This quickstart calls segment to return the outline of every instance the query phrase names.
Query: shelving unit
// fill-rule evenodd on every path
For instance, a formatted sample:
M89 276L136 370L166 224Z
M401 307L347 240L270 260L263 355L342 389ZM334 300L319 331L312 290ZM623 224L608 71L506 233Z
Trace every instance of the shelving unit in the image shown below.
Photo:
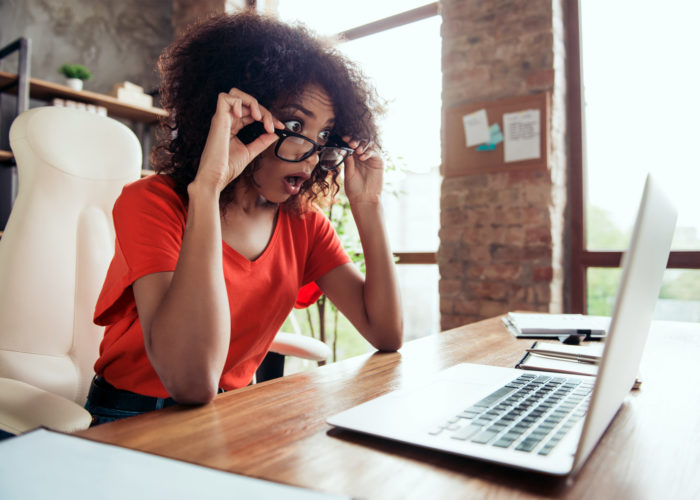
M29 109L31 98L49 103L56 98L105 108L109 117L130 121L129 125L140 140L143 153L142 176L154 173L149 168L149 158L151 147L150 127L161 119L168 116L165 110L155 107L144 107L119 100L112 96L84 90L77 91L64 85L31 77L31 38L21 37L0 49L0 60L14 53L18 56L16 73L0 71L0 93L13 94L17 95L15 117ZM0 150L0 173L3 179L3 190L0 197L0 228L4 227L16 197L17 181L14 157L10 150Z
M167 117L167 111L156 107L144 107L127 103L107 95L85 90L77 91L63 85L34 78L29 78L29 94L31 98L48 101L58 98L102 106L106 108L109 116L129 120L149 126L155 124L162 118ZM18 83L19 78L16 74L0 71L0 92L17 93ZM11 151L0 150L0 162L10 162L13 158Z

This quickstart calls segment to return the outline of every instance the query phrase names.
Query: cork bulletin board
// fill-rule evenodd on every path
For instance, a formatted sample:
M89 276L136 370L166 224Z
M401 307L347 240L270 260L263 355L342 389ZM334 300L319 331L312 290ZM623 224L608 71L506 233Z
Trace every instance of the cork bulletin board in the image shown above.
M548 166L550 120L550 92L541 93L484 102L475 102L447 108L445 112L445 146L442 173L446 177L519 170L546 170ZM512 153L515 141L509 143L509 152L504 151L509 137L516 137L512 134L513 126L513 118L522 115L536 116L539 111L539 156L521 160ZM501 141L492 141L496 144L478 146L474 145L467 146L469 128L466 133L464 117L482 115L483 111L490 127L502 132ZM505 126L511 126L510 130L506 131ZM507 121L504 125L504 115Z

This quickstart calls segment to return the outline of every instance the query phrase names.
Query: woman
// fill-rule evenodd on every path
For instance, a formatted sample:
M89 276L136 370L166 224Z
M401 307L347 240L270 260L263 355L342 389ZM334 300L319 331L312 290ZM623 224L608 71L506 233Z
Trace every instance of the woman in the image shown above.
M171 117L153 163L158 173L125 187L113 210L117 247L95 310L95 323L107 326L86 407L99 423L175 404L202 404L211 401L217 392L247 385L297 298L300 288L317 285L377 350L398 350L402 341L402 316L397 282L383 221L381 199L383 164L376 148L376 101L358 72L339 53L323 45L305 31L251 13L215 17L191 30L160 57L161 100ZM339 168L344 168L344 186L360 235L366 263L366 277L351 264L328 220L315 208L313 201L334 191Z

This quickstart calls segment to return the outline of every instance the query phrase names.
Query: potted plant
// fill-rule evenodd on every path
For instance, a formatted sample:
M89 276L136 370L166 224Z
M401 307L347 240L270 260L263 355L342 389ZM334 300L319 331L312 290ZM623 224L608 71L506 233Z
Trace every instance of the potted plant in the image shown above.
M67 85L74 90L82 90L83 86L83 81L91 78L92 76L89 70L80 64L69 64L65 63L58 70L58 72L67 78Z

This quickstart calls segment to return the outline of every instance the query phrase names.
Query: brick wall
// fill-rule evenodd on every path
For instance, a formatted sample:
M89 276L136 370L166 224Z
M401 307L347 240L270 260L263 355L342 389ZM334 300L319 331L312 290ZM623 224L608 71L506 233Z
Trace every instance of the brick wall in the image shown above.
M469 103L549 91L552 95L551 109L550 144L548 171L530 172L508 172L444 178L441 191L441 222L439 251L441 328L447 329L516 309L559 312L563 309L564 293L566 174L565 86L562 0L442 0L443 74L443 108Z

